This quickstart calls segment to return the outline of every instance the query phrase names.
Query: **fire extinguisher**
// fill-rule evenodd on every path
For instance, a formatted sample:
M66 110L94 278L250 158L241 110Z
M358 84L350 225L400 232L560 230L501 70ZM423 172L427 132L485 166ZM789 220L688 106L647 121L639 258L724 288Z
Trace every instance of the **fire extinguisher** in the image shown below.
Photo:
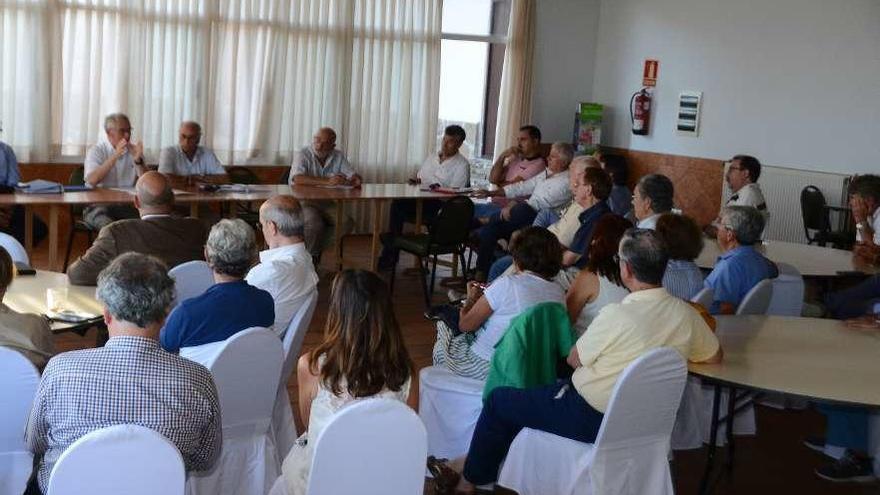
M632 133L635 135L647 135L649 130L651 105L652 98L647 88L643 88L632 95L630 103L630 113L632 125Z

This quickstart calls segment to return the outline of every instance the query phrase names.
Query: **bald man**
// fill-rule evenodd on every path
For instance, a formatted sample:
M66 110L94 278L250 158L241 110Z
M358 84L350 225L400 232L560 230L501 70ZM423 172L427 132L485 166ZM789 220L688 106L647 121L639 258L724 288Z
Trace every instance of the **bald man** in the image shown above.
M220 183L228 183L226 171L220 163L215 154L211 150L199 145L202 137L202 130L200 125L193 121L186 121L180 124L179 133L179 142L177 146L170 146L163 149L160 154L158 168L159 172L167 176L175 186L181 186L193 180L201 182Z
M164 261L170 268L187 261L204 259L204 247L207 236L206 230L200 220L173 216L174 196L169 179L157 172L151 171L142 175L137 181L134 205L141 218L119 220L102 228L97 238L85 254L71 265L67 272L70 283L77 285L96 285L98 273L119 255L131 251L152 255Z
M343 153L336 148L336 133L332 128L324 127L316 131L311 145L303 148L294 154L289 177L289 184L303 186L320 186L359 187L363 180L356 172ZM305 242L309 251L315 258L319 258L324 246L325 232L333 223L335 215L333 202L310 202L303 205L303 212L305 220ZM346 231L350 230L354 220L347 219Z

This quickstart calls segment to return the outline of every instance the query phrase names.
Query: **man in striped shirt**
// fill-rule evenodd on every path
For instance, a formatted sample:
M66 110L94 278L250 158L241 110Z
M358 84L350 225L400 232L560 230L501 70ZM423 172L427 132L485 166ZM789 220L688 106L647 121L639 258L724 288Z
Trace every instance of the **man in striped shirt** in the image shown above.
M99 275L97 293L104 306L103 315L111 337L104 347L63 353L50 360L43 374L30 416L26 436L29 448L37 457L41 456L38 475L39 488L45 493L53 466L64 450L81 437L95 430L119 424L137 424L158 431L178 447L188 471L203 471L211 468L219 456L222 444L220 407L217 391L209 371L201 365L161 350L158 336L174 293L174 282L167 274L167 267L156 258L138 253L127 253L118 257Z

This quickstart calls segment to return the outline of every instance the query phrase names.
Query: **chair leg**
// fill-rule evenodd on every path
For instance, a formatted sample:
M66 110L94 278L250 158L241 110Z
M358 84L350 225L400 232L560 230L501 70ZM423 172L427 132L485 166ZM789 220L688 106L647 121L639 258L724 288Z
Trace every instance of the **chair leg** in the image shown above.
M468 276L469 266L465 262L464 247L456 254L459 256L462 274L462 278L466 280Z
M397 266L398 262L399 259L396 259L392 267L390 275L389 288L389 295L393 296L394 290L396 271Z
M74 238L76 231L72 227L69 233L68 240L62 273L66 273L68 266L70 257L72 250L72 246Z
M422 286L425 304L426 309L430 308L430 296L428 290L428 285L426 273L427 270L428 258L419 257L419 272L421 284Z
M431 296L432 296L435 284L436 273L438 256L436 253L433 257L433 262L431 274L431 278L429 288L428 295L429 293L429 300Z

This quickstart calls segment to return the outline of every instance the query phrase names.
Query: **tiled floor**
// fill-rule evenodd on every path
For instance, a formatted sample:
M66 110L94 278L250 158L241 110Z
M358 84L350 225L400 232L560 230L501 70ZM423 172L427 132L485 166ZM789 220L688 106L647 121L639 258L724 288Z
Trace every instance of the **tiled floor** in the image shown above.
M736 461L733 471L719 482L714 493L723 494L864 494L880 492L880 485L831 484L815 477L813 470L823 462L819 455L803 447L800 442L804 436L821 434L823 430L823 418L813 411L779 411L764 407L757 407L758 436L738 439L736 443ZM423 310L421 294L417 276L404 274L401 268L396 284L394 305L411 356L419 367L429 365L434 336L433 328L421 315ZM705 448L696 451L676 452L672 466L676 489L678 494L693 494L697 492L705 461ZM326 314L326 301L332 276L329 270L334 261L329 256L324 259L321 271L320 301L304 345L306 351L320 342ZM59 350L70 350L94 345L94 334L89 334L85 337L68 334L56 336ZM366 265L366 257L353 255L367 252L366 238L346 242L346 251L351 254L354 264ZM34 264L39 268L46 258L45 247L34 254ZM289 384L290 394L296 408L296 384L293 378ZM445 291L439 286L434 298L439 302L444 296ZM400 265L411 266L406 257ZM719 464L725 461L722 453Z

